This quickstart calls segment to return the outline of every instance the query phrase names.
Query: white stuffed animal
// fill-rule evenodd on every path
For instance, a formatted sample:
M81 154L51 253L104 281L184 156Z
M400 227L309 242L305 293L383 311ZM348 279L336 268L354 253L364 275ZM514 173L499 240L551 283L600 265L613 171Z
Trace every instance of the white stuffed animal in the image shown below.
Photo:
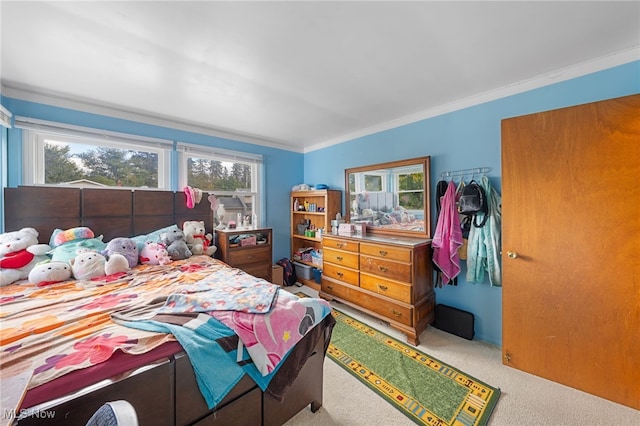
M215 253L217 248L211 244L212 239L212 234L206 233L205 222L203 221L185 221L183 225L183 231L185 235L185 240L189 249L190 249L193 255L205 254L211 256Z
M33 228L23 228L18 231L7 232L0 235L0 286L4 286L12 283L16 281L28 278L29 272L34 268L36 264L42 261L48 260L47 252L52 248L47 244L39 244L37 230Z
M100 277L126 271L130 269L128 260L121 254L115 253L110 256L108 262L104 255L95 251L84 251L74 258L70 259L70 263L73 277L77 280L82 280Z
M72 277L72 272L69 263L61 261L45 261L37 264L35 266L29 273L28 278L30 282L42 286L68 280Z

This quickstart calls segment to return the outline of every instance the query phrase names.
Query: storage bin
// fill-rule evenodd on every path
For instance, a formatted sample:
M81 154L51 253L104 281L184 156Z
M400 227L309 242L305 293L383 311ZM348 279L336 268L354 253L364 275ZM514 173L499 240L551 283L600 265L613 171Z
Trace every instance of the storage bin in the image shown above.
M296 276L303 279L310 280L312 279L312 267L298 262L294 262L294 264L296 272Z
M314 281L319 284L321 284L322 281L321 280L322 271L321 270L317 268L313 268L313 273Z

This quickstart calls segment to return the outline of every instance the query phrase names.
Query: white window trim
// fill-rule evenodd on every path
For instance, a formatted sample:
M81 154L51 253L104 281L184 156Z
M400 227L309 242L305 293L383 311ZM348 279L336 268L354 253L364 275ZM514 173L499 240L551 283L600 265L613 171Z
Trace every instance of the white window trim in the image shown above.
M423 199L424 197L424 190L400 190L400 184L399 180L401 175L405 175L415 173L415 172L403 170L404 171L399 171L394 173L394 179L396 190L398 197L402 194L407 193L423 193ZM407 211L416 213L420 213L423 211L419 209L411 209ZM398 205L400 204L398 199ZM423 178L424 180L424 175Z
M355 182L356 189L356 193L366 192L371 193L379 193L388 191L387 179L387 175L383 173L377 173L374 171L370 172L363 172L361 179ZM381 187L380 191L372 191L366 190L365 184L366 176L376 176L380 177L381 181Z
M23 185L44 185L44 139L52 137L57 137L73 143L92 144L123 149L130 149L133 145L158 155L158 188L147 188L161 190L170 190L170 170L171 152L173 148L173 141L132 135L46 121L16 116L14 123L15 127L23 130ZM115 189L119 188L130 189L125 187L108 187Z
M11 128L12 126L11 125L12 113L5 108L5 107L0 104L0 126L2 126L6 128Z
M184 188L187 184L187 168L188 156L214 160L254 164L256 167L256 173L252 173L251 180L251 187L256 190L248 192L238 191L207 191L208 194L216 195L216 197L229 196L250 195L254 197L253 210L253 214L257 215L259 224L265 223L262 213L265 208L264 201L260 194L264 193L264 176L263 157L262 155L223 149L221 148L190 144L182 142L177 142L176 147L178 154L178 180L179 188Z

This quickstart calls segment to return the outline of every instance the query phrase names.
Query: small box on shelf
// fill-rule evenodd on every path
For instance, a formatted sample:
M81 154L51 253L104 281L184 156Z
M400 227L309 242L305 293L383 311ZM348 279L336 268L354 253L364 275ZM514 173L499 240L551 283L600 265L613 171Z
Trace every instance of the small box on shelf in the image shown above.
M338 227L338 235L342 235L349 236L354 233L354 225L349 223L340 223Z

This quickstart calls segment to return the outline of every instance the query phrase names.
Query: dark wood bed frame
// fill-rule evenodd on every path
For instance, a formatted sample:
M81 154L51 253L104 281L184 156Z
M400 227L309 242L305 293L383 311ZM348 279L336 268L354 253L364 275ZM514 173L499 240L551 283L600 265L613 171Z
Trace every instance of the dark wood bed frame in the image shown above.
M331 327L316 335L312 343L310 333L295 347L294 351L307 351L310 355L281 402L264 393L247 375L240 381L216 408L209 410L198 388L190 362L184 352L164 359L157 363L108 381L102 386L51 406L42 405L42 410L56 413L54 419L46 419L36 413L20 421L19 425L43 424L52 425L84 425L93 413L105 402L121 399L129 401L136 410L140 425L258 425L281 425L307 406L314 412L322 406L323 364L331 333ZM53 230L85 226L104 236L105 243L115 237L142 235L175 223L181 227L184 220L203 220L207 225L207 231L212 233L213 213L206 198L193 209L187 209L184 192L142 190L68 188L23 186L16 188L5 188L5 231L11 231L31 226L40 232L40 243L47 243ZM274 379L286 372L287 360Z

